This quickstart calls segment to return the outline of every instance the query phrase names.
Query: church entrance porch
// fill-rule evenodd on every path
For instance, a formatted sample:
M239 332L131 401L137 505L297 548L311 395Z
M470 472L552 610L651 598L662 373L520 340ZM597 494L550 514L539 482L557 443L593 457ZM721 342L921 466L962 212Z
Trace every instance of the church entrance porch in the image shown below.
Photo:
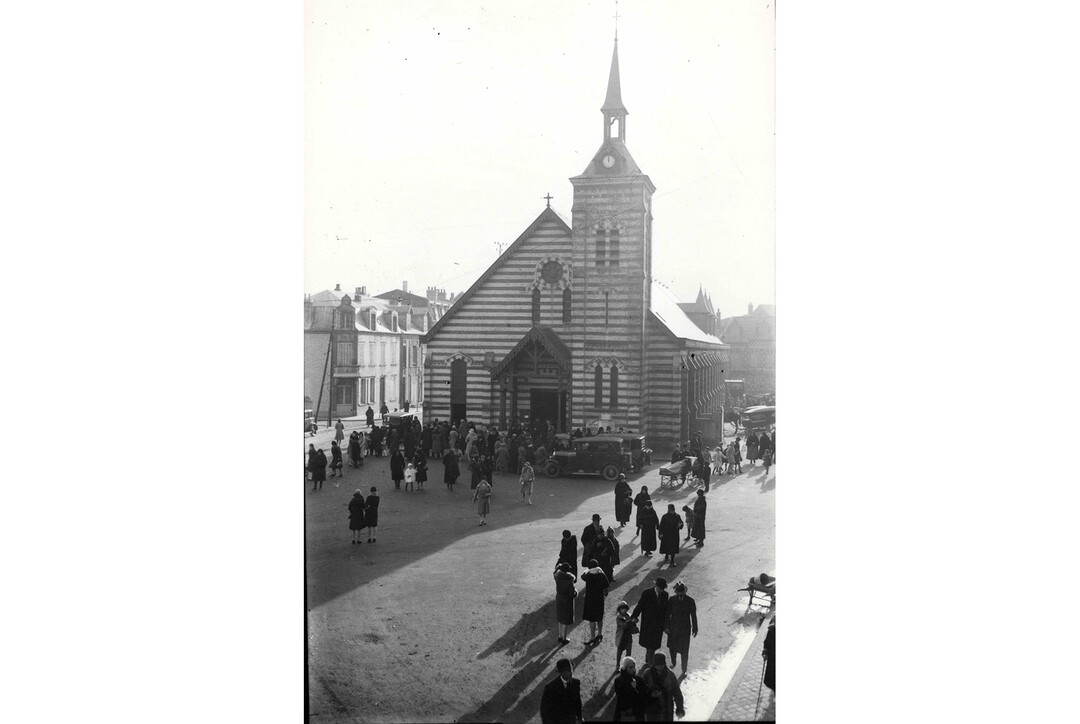
M499 428L506 429L515 421L528 425L539 420L552 422L558 432L565 432L570 414L568 403L571 386L569 350L549 327L534 326L492 371L495 418L499 420Z

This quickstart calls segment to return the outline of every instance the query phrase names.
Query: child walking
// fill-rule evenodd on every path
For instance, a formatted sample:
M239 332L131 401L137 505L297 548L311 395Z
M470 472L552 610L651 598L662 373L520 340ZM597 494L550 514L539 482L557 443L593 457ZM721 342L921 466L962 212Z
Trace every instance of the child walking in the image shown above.
M695 516L693 510L686 504L682 509L684 516L686 532L688 532L683 542L691 540L690 532L693 526Z
M620 601L616 610L616 644L617 648L616 661L616 671L618 671L623 655L630 656L633 644L633 634L638 632L637 624L631 619L629 605L624 601Z

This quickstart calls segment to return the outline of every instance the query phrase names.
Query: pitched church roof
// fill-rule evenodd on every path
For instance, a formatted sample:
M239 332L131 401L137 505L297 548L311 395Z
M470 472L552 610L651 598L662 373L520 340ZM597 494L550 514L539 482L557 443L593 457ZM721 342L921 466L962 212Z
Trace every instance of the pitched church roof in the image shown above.
M720 339L701 330L686 314L681 308L676 297L664 287L654 280L651 282L650 311L657 320L666 327L668 331L676 337L681 339L704 342L718 345L723 344Z
M515 359L529 342L535 340L550 353L560 365L567 368L571 366L572 355L566 346L550 327L538 325L531 328L505 357L492 368L490 375L496 377L512 364Z
M514 251L525 243L539 226L547 221L555 221L568 236L572 234L571 226L553 209L549 206L543 210L540 214L529 226L493 263L468 289L457 297L453 304L431 328L424 338L425 342L429 341L436 332L440 329L463 307L465 302L470 298L486 283L488 279L512 257Z

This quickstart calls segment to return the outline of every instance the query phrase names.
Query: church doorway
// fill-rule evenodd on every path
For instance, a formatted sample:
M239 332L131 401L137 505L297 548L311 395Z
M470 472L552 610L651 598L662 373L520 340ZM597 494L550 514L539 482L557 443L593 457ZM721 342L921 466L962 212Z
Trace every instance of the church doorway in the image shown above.
M559 419L559 391L555 389L531 389L530 394L530 420L542 420L551 422L559 429L563 428Z

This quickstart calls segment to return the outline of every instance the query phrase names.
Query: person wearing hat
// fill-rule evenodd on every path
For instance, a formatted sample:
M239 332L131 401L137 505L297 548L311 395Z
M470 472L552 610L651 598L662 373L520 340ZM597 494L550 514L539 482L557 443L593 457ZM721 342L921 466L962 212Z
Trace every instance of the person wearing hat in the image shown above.
M633 634L638 633L638 626L631 620L629 605L624 601L620 601L616 609L616 644L617 650L616 655L617 673L620 669L620 662L625 663L624 654L628 657L632 654L633 642Z
M556 665L558 677L547 684L544 688L541 700L540 715L542 724L576 724L583 721L580 687L580 681L572 676L573 666L570 660L564 657L559 659Z
M636 674L636 662L631 656L625 656L617 668L618 675L613 686L616 696L616 701L613 721L617 722L621 721L624 715L629 715L636 721L644 721L645 706L649 703L649 697L645 685Z
M631 516L632 508L633 494L632 489L629 485L625 474L620 474L614 488L615 504L615 517L621 528L628 523Z
M666 592L667 582L664 577L657 577L654 582L654 586L642 593L631 615L631 619L637 622L640 616L640 626L639 643L646 651L645 661L651 661L656 650L660 648L667 619L668 592Z
M602 629L602 623L605 611L604 600L610 584L610 580L595 558L589 560L589 568L582 573L581 579L585 587L582 619L590 623L590 638L584 642L586 646L593 646L598 644L603 640Z
M522 466L520 477L520 488L522 500L528 504L533 505L531 500L535 478L535 472L531 464L526 461Z
M644 512L645 504L651 501L651 497L648 491L648 487L643 485L640 492L634 498L632 502L637 508L635 519L637 530L635 537L641 533L641 523Z
M592 514L592 521L584 530L580 537L580 541L583 547L581 565L583 569L588 567L588 561L594 557L593 548L593 544L596 539L604 535L604 529L600 522L602 517L598 514Z
M641 537L640 539L641 549L645 556L652 555L657 547L657 530L659 526L659 520L650 500L645 502L644 507L640 512L638 523L641 530Z
M378 510L380 498L377 493L377 488L372 486L365 502L365 520L366 526L369 530L369 534L368 543L376 542L378 522Z
M680 547L679 532L683 526L683 522L675 509L675 504L668 504L667 511L659 523L660 551L665 557L665 562L670 561L671 567L676 567L675 556L678 552Z
M569 530L563 530L559 556L556 563L566 563L571 573L577 576L577 548L578 542L576 536L572 535Z
M558 634L558 641L560 645L569 643L568 634L569 627L574 624L574 600L577 594L574 584L578 578L570 570L570 565L564 562L559 562L556 567L553 576L556 586L556 614Z
M361 543L360 538L361 533L366 527L366 505L363 493L361 489L356 489L353 497L348 505L349 517L349 526L352 532L352 544L356 544Z
M707 503L704 491L699 489L697 492L697 498L693 506L694 518L694 525L691 534L698 548L703 547L704 541L706 535L705 526Z
M648 721L674 721L674 715L681 717L685 715L683 695L678 680L668 667L666 658L663 653L656 653L651 660L652 666L646 666L641 675L642 681L648 694L648 703L646 707L646 717Z
M672 665L676 664L678 655L682 654L682 674L686 673L688 662L688 652L691 637L696 637L698 630L698 622L696 612L696 603L694 599L687 595L687 586L681 581L674 585L674 597L669 598L667 612L668 647Z

